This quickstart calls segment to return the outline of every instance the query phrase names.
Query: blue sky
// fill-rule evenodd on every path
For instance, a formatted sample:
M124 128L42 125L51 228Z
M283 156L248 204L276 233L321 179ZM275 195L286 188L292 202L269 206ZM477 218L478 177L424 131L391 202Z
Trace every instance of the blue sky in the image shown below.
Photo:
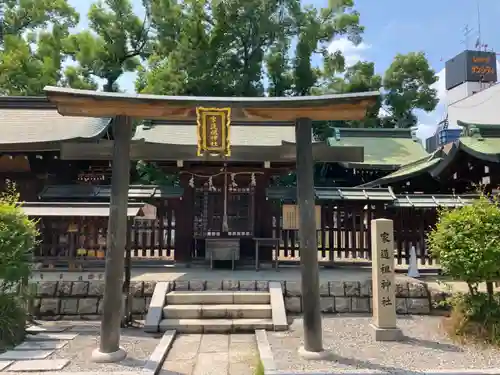
M495 51L500 52L500 39L497 26L500 13L500 0L420 0L416 1L404 0L355 0L356 8L361 13L361 23L366 27L363 44L354 46L342 39L334 39L331 48L342 50L350 63L361 60L375 61L377 72L383 73L397 53L407 53L413 51L424 51L432 66L442 78L437 85L440 97L444 98L444 79L443 70L445 61L465 49L463 30L466 24L472 31L468 40L469 48L473 47L478 35L477 3L479 4L481 16L481 29L482 41ZM444 115L444 106L442 102L434 113L418 115L424 133L428 133L434 126ZM86 27L86 15L90 1L78 0L68 0L82 15L81 29ZM120 80L120 86L129 91L133 90L134 75L128 74ZM325 6L329 0L308 0L304 2L318 6ZM137 13L142 13L140 0L133 0Z

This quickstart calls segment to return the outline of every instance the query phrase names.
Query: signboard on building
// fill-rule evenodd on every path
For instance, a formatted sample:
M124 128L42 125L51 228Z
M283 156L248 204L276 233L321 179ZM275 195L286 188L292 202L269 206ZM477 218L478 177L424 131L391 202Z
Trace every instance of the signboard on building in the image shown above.
M230 156L230 134L231 112L230 108L208 108L198 107L197 110L198 148L197 153L199 157L206 154L226 156Z
M465 82L497 82L496 54L493 52L466 50L445 63L445 86L447 90L449 90Z

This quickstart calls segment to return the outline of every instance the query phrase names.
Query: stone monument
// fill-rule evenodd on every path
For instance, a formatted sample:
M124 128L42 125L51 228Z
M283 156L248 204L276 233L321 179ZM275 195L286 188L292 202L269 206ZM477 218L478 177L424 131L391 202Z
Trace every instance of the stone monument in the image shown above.
M395 292L396 288L394 270L394 242L393 221L386 219L376 219L371 221L371 238L372 260L373 306L373 321L371 325L374 331L374 339L377 341L397 341L401 339L402 335L396 324L396 303Z

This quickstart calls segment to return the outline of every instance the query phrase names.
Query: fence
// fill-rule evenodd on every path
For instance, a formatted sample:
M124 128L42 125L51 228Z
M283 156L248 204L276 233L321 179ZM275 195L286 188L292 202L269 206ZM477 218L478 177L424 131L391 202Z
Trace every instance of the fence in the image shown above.
M437 266L427 250L425 240L428 231L435 225L437 218L437 206L396 206L381 202L369 203L363 200L345 202L333 201L321 201L321 225L317 232L318 258L321 264L326 265L345 262L352 263L369 263L371 259L371 219L386 218L394 220L395 251L394 249L395 264L403 266L409 265L410 249L414 246L421 268ZM70 218L43 217L40 221L40 244L35 251L36 261L51 265L60 263L78 266L96 263L102 264L105 254L108 218L94 218L90 217ZM175 258L176 243L185 228L176 227L176 222L181 222L182 206L165 199L157 202L157 218L153 220L134 218L129 219L128 247L131 258L137 262L172 262ZM280 262L293 264L300 260L300 247L298 230L283 230L282 205L280 200L270 200L271 208L273 236L281 239L279 249L273 249L273 258L279 257ZM178 249L184 251L190 249Z
M60 265L79 268L90 265L100 265L104 262L107 239L108 225L108 217L50 217L40 217L38 223L40 236L38 246L34 249L35 262L50 266ZM158 202L157 208L157 216L155 220L136 218L128 218L128 237L127 248L130 252L131 258L135 261L142 261L159 260L165 262L173 261L174 257L175 237L175 206L170 204L168 200Z
M337 263L363 263L371 261L371 220L379 218L393 219L394 223L395 251L394 249L395 264L403 266L409 265L411 247L415 246L417 258L421 266L428 267L436 266L436 262L430 256L425 243L427 232L435 225L437 218L437 210L433 208L418 209L412 208L389 208L382 204L376 205L368 205L363 202L356 204L346 204L330 202L322 202L321 207L321 228L317 230L318 259L320 264ZM298 230L283 230L283 222L280 203L275 203L273 211L273 232L274 236L281 239L279 254L274 254L284 263L295 263L300 261L300 244Z

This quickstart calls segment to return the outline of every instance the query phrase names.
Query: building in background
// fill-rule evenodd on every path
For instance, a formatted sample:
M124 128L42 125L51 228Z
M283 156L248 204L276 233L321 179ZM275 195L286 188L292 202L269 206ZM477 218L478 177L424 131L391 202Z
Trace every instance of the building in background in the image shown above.
M433 135L425 140L425 147L427 152L433 152L442 146L455 141L460 137L461 130L458 126L459 122L483 124L500 124L500 116L498 110L500 103L500 85L496 85L498 76L496 54L495 52L465 50L445 63L446 113L446 118L438 124L436 131Z
M434 134L425 140L425 148L427 152L431 153L435 151L440 147L449 143L453 142L459 138L462 130L459 128L448 128L448 121L449 120L445 119L438 124L436 131Z

